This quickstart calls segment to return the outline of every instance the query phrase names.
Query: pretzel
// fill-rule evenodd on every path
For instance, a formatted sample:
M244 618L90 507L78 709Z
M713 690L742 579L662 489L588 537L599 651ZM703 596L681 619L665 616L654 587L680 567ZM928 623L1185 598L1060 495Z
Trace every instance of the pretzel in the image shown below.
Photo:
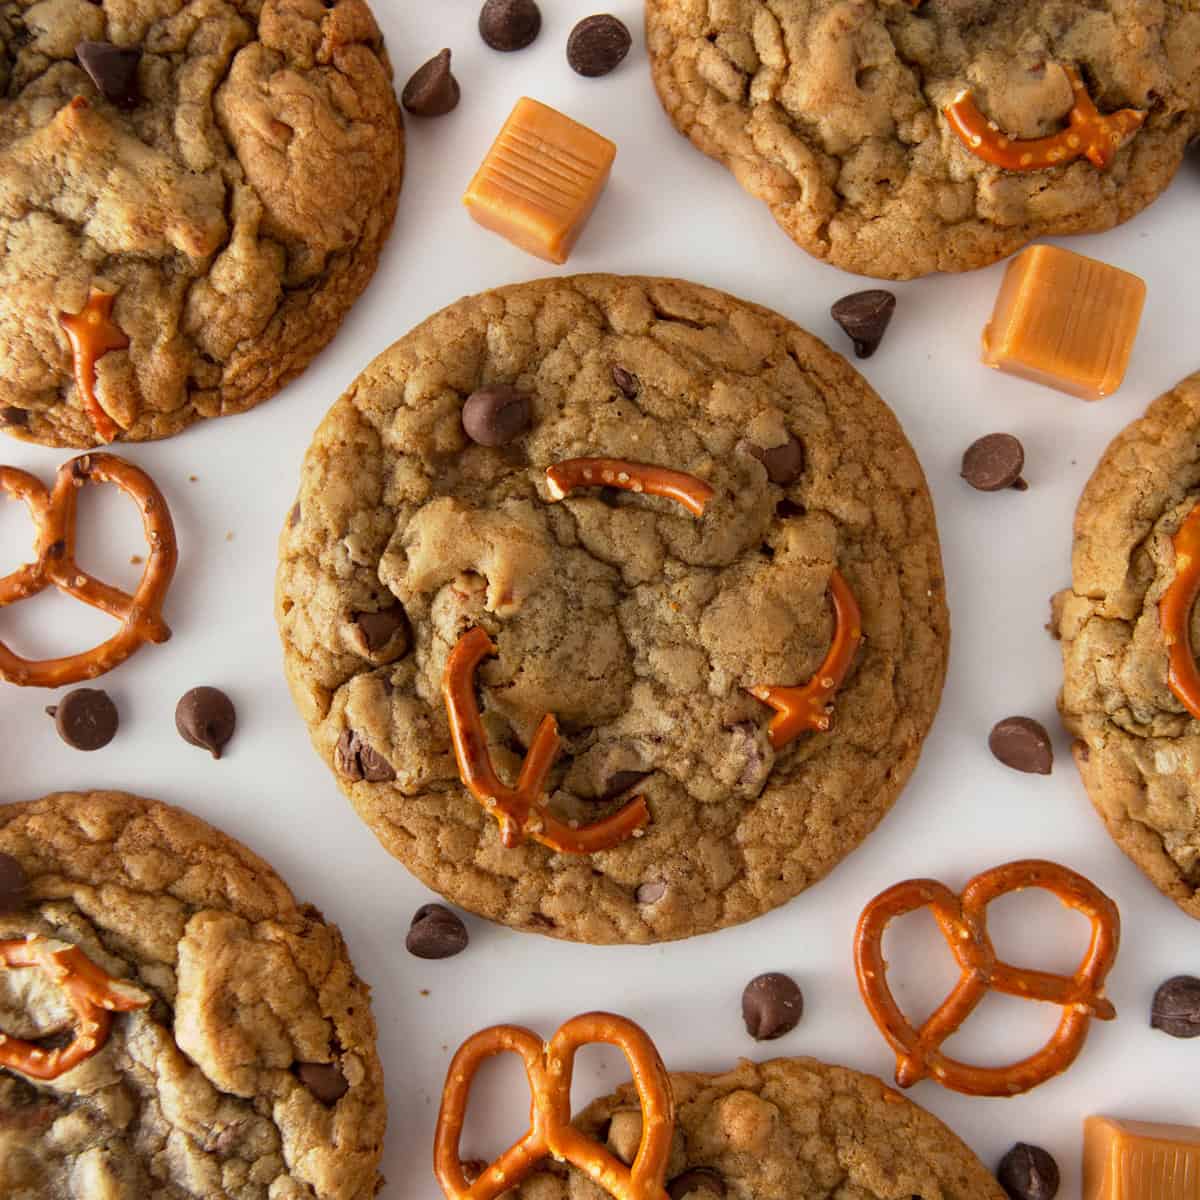
M968 89L963 91L944 110L950 126L967 147L978 157L991 164L1011 171L1033 171L1063 165L1085 156L1099 169L1108 169L1118 151L1144 123L1147 113L1129 109L1103 116L1093 103L1077 70L1066 65L1063 70L1072 86L1075 100L1069 115L1069 126L1049 137L1025 140L1010 138L982 114Z
M1200 673L1197 669L1191 637L1191 613L1200 590L1200 504L1196 504L1184 520L1173 539L1176 574L1160 600L1159 618L1168 652L1168 683L1172 692L1194 718L1200 720Z
M873 1019L897 1055L896 1083L905 1088L930 1075L950 1089L969 1095L1008 1096L1023 1093L1069 1068L1083 1047L1091 1018L1111 1020L1117 1013L1103 994L1104 982L1116 959L1121 934L1117 905L1087 879L1056 863L1027 859L995 868L973 878L958 896L936 880L918 879L897 884L871 901L861 915L855 938L856 969L860 990ZM1013 967L997 958L986 928L986 907L1004 894L1031 887L1047 890L1091 920L1092 934L1089 949L1073 977ZM881 938L892 919L926 907L930 907L963 973L949 996L919 1029L914 1029L898 1006L887 982ZM940 1048L974 1010L989 990L1059 1005L1065 1011L1055 1033L1041 1050L1020 1062L997 1068L974 1067L942 1054Z
M492 1200L518 1186L547 1157L573 1164L616 1200L667 1200L664 1183L673 1137L675 1117L672 1085L653 1042L639 1026L620 1016L599 1012L577 1016L562 1026L547 1045L532 1031L518 1026L498 1026L479 1032L462 1045L449 1067L436 1129L434 1152L434 1171L447 1200ZM643 1124L640 1146L630 1168L620 1163L603 1145L571 1126L571 1081L575 1056L581 1046L600 1042L618 1047L628 1060L642 1108ZM473 1183L467 1182L459 1146L471 1084L483 1061L509 1051L522 1057L531 1092L530 1127L526 1134L486 1168Z
M151 997L128 982L114 979L93 963L78 946L30 934L26 939L0 941L0 968L39 968L58 984L66 995L77 1017L77 1028L73 1040L64 1047L46 1051L32 1043L0 1034L0 1065L40 1081L56 1079L96 1053L108 1040L114 1012L127 1012L146 1007L151 1003Z
M98 360L110 351L128 348L130 340L111 319L111 312L116 298L114 294L93 289L83 309L77 315L59 311L58 318L72 346L76 387L84 409L92 422L98 437L105 443L113 441L121 429L100 405L95 393L96 367Z
M835 613L835 631L827 656L809 682L802 686L755 685L745 690L777 711L768 728L771 746L778 751L806 731L828 731L832 725L832 705L834 696L846 677L862 640L861 613L855 597L841 573L835 567L830 574L829 589Z
M173 522L163 495L147 475L127 461L108 454L90 454L71 460L59 469L53 489L48 491L36 477L14 467L0 467L0 491L26 503L38 532L35 541L36 560L0 579L0 608L30 598L51 586L122 621L122 629L106 642L80 654L52 660L30 661L17 656L0 640L0 678L21 686L56 687L97 677L121 664L146 642L163 643L170 637L170 630L161 617L161 609L178 561ZM98 580L81 569L75 558L77 492L88 481L113 483L139 504L150 553L136 592L131 596Z
M578 488L607 486L642 494L661 496L676 501L696 517L702 517L708 503L714 494L714 489L704 481L692 475L649 464L635 463L619 459L586 457L565 460L546 469L547 486L552 500L559 501Z
M475 626L461 637L447 660L442 689L462 784L500 824L502 844L508 848L519 847L527 836L560 853L588 854L614 847L642 829L650 818L644 797L638 795L610 817L579 829L555 817L542 800L546 779L560 746L557 721L550 713L540 723L524 761L515 787L506 786L496 774L490 756L475 694L475 672L480 662L498 651L482 627Z

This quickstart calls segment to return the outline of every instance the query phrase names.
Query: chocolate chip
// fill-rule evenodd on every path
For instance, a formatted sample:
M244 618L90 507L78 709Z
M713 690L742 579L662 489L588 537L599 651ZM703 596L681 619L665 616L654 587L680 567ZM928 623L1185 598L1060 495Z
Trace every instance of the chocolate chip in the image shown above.
M398 604L377 612L357 612L353 614L353 619L362 636L364 647L370 655L379 656L386 652L389 658L398 658L408 649L410 628L404 608Z
M831 309L832 317L852 339L857 357L864 359L873 355L881 342L894 313L897 299L893 293L880 289L872 289L848 295L835 302Z
M668 1182L667 1189L670 1200L725 1200L727 1193L722 1177L709 1168L691 1168Z
M661 881L649 881L638 886L635 893L635 897L638 904L647 905L652 905L663 899L667 891L667 885Z
M462 424L467 435L478 444L489 447L496 447L511 444L529 425L531 416L529 396L508 385L498 384L485 387L473 392L465 402L462 412Z
M1150 1024L1154 1028L1176 1038L1189 1038L1200 1036L1200 979L1192 976L1183 975L1170 978L1158 988L1153 999Z
M117 107L127 110L135 108L142 99L138 76L138 68L143 51L136 47L125 48L99 41L80 41L75 48L76 57L104 98Z
M607 780L603 793L598 799L604 801L612 800L628 792L649 776L651 772L632 770L618 770Z
M640 392L640 381L638 377L619 365L615 365L610 369L613 382L626 398L631 400L636 398Z
M294 1070L298 1078L321 1103L327 1106L333 1106L349 1089L349 1085L341 1070L334 1064L300 1062L295 1064Z
M967 449L962 458L961 475L970 485L978 490L988 492L1010 488L1025 491L1029 485L1020 477L1024 462L1024 452L1021 442L1012 435L1005 433L993 433L978 439Z
M427 904L418 909L413 918L406 939L407 951L420 959L439 960L455 956L467 948L469 935L464 923L458 915L444 906L436 904Z
M369 782L389 782L395 780L395 772L387 760L362 739L358 733L349 728L342 732L335 749L335 765L340 774L353 781L365 780Z
M119 720L116 706L106 692L98 689L80 688L68 693L56 706L46 707L46 713L55 719L56 730L63 741L73 748L83 751L95 751L109 744L117 732Z
M202 686L189 690L178 702L175 715L176 728L181 737L190 744L210 751L214 759L220 759L222 749L232 738L236 725L236 713L233 703L225 693L213 687Z
M576 24L569 37L567 45L567 62L575 72L586 77L598 77L609 73L621 63L630 49L632 41L628 28L615 16L604 14L585 18Z
M519 50L531 44L539 34L541 27L541 13L534 0L486 0L479 17L479 32L485 43L493 49L506 52Z
M1046 775L1051 773L1053 762L1053 749L1049 735L1043 725L1031 718L1015 716L1000 721L992 729L988 742L992 754L1003 764L1018 771Z
M459 104L461 87L451 71L451 50L446 48L422 65L412 76L404 87L401 98L404 108L415 115L425 117L436 117L450 112Z
M997 1169L997 1179L1011 1200L1053 1200L1060 1187L1060 1172L1054 1158L1041 1147L1018 1142L1002 1159Z
M18 860L8 854L0 853L0 912L15 912L25 907L27 900L28 877Z
M803 997L799 988L791 978L781 973L767 973L754 978L745 988L742 999L742 1012L747 1032L757 1041L774 1040L793 1030L799 1022L803 1013Z
M751 442L745 442L746 450L762 463L771 482L781 486L785 486L795 481L803 471L805 464L805 452L803 444L793 435L789 433L786 441L781 445L769 448L760 447Z
M0 409L0 420L9 425L19 427L28 426L29 414L27 410L15 407L7 406Z

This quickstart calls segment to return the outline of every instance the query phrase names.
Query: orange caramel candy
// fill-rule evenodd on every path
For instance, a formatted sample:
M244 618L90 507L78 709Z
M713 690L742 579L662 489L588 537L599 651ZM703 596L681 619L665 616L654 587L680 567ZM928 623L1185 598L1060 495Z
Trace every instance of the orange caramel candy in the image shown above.
M614 143L557 111L530 98L520 98L465 193L463 201L473 219L483 227L497 233L533 255L556 264L564 264L596 204L607 181L617 151Z
M1116 391L1123 381L1138 329L1146 294L1146 284L1136 276L1093 259L1049 245L1035 245L1010 261L991 319L982 336L984 364L1087 400L1099 399Z
M1085 1120L1084 1136L1082 1200L1200 1200L1200 1129L1185 1126L1123 1120L1093 1115Z

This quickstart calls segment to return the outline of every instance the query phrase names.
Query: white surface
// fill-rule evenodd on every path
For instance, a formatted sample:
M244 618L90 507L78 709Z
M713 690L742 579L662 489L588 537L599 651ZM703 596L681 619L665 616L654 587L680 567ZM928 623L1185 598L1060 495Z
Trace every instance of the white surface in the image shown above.
M181 566L166 610L176 637L139 655L102 682L120 704L122 730L112 746L88 757L62 746L42 709L55 695L0 686L0 793L15 800L67 788L119 787L183 805L249 844L345 931L359 972L372 984L389 1096L385 1197L430 1200L439 1194L429 1169L434 1118L449 1053L475 1029L505 1020L526 1023L547 1035L573 1013L604 1006L645 1024L673 1069L725 1069L740 1056L811 1055L891 1078L892 1057L860 1003L851 968L850 935L863 903L899 878L932 874L957 887L976 871L1021 856L1055 857L1088 875L1120 903L1127 937L1109 989L1120 1018L1095 1025L1084 1053L1068 1074L1017 1100L965 1099L923 1082L910 1095L947 1121L991 1166L1016 1139L1044 1144L1063 1165L1063 1198L1077 1196L1081 1117L1092 1112L1198 1122L1195 1088L1200 1043L1176 1042L1147 1028L1152 989L1170 974L1200 971L1197 927L1151 886L1112 844L1084 795L1054 711L1061 660L1045 629L1050 594L1068 582L1071 520L1077 496L1109 438L1200 362L1194 291L1200 275L1200 155L1193 155L1168 193L1123 230L1065 244L1147 278L1149 298L1130 373L1119 395L1092 405L988 371L978 363L978 344L1003 268L895 286L900 307L881 350L861 368L901 418L926 470L937 503L954 628L950 675L940 715L916 776L880 829L825 882L777 912L733 931L657 948L587 948L516 933L472 919L470 950L447 963L423 964L403 950L410 913L432 897L374 842L311 749L283 682L271 604L277 531L295 493L301 457L319 417L366 363L415 323L460 295L549 273L547 267L473 225L457 201L516 97L529 93L603 132L620 146L613 179L567 271L674 274L775 307L849 355L849 343L827 316L832 300L871 284L815 262L785 239L765 209L672 129L652 92L636 0L615 7L636 34L631 57L610 77L584 81L566 67L563 48L573 22L595 10L589 0L546 0L540 41L514 56L490 52L475 33L476 2L452 4L377 4L400 85L429 56L448 44L464 94L458 111L435 121L408 120L408 170L397 223L376 279L329 350L287 392L248 415L209 423L173 440L120 451L150 470L168 496L180 534ZM1024 896L997 904L992 918L1000 951L1014 963L1071 971L1087 926L1046 897ZM991 999L950 1049L982 1062L1007 1061L1035 1049L1059 1010ZM66 600L43 597L0 616L0 634L26 653L78 649L109 623ZM808 1010L798 1030L776 1043L754 1045L740 1023L739 993L755 973L791 971L805 990ZM87 490L84 561L115 582L137 578L128 556L142 552L136 521L108 489ZM176 697L201 682L224 687L238 703L239 733L220 763L185 745L172 729ZM958 479L960 453L977 435L1008 429L1026 444L1029 492L983 495ZM489 1156L525 1129L526 1102L515 1059L476 1095L463 1150ZM903 995L932 1007L954 974L929 918L910 918L889 947ZM991 759L985 743L992 722L1011 713L1040 717L1054 732L1058 760L1050 779L1011 773ZM617 1058L590 1050L581 1057L575 1096L588 1100L622 1078ZM13 564L27 553L27 528L18 505L0 505L0 554ZM67 454L2 440L3 460L49 477Z

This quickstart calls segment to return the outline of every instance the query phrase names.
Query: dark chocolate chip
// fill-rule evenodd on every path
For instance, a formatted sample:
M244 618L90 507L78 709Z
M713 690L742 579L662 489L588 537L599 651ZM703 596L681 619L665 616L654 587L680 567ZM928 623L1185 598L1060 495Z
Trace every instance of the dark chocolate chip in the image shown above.
M531 420L530 396L508 385L498 384L484 387L472 393L465 402L462 412L462 424L467 435L478 444L489 447L496 447L509 444L524 432Z
M236 712L230 697L214 687L203 686L189 690L178 702L175 715L176 728L181 737L191 745L208 750L214 759L220 759L222 749L233 737L236 726Z
M436 904L427 904L418 909L413 918L406 939L407 951L420 959L439 960L455 956L467 948L469 935L465 925L458 915L444 906Z
M541 28L541 13L534 0L486 0L479 17L479 32L485 43L493 49L506 52L520 50L531 44L537 37Z
M781 486L785 486L795 481L803 472L805 464L805 452L803 444L793 435L789 433L787 440L781 445L769 448L760 447L750 442L745 443L747 451L762 463L771 482Z
M790 1032L798 1025L803 1013L803 997L799 988L791 978L781 973L767 973L754 978L745 988L742 999L742 1012L747 1031L756 1041L773 1040Z
M589 16L577 23L569 36L567 47L567 62L575 72L586 77L597 77L605 75L617 67L627 55L632 43L630 32L623 22L609 14Z
M616 772L607 780L603 793L597 798L603 801L612 800L630 791L648 777L651 772L632 770L621 770Z
M294 1070L298 1078L320 1102L328 1107L334 1105L349 1089L349 1085L341 1070L334 1064L300 1062L295 1064Z
M362 635L368 654L377 655L390 649L397 657L407 649L409 642L409 624L404 608L398 604L378 612L356 612L353 618Z
M993 433L976 440L965 452L962 459L961 476L973 487L981 491L990 492L1010 488L1026 490L1028 485L1021 477L1024 461L1024 452L1021 442L1012 435L1005 433Z
M1059 1190L1060 1176L1058 1165L1050 1154L1040 1147L1018 1142L1002 1159L997 1169L997 1179L1011 1200L1053 1200Z
M75 49L77 59L103 97L115 106L127 110L135 108L141 101L138 69L143 53L139 47L119 47L107 42L95 41L80 41Z
M25 907L27 900L28 879L26 873L18 860L8 854L0 853L0 912L15 912Z
M106 692L100 689L80 688L66 694L55 706L47 707L46 712L55 719L56 730L63 741L73 748L83 751L95 751L107 745L113 740L118 728L119 718L116 706Z
M638 886L635 893L637 903L645 905L652 905L663 899L667 891L667 885L661 881L649 881Z
M345 729L340 736L335 749L335 766L339 773L352 781L389 782L395 780L395 772L387 760L362 739L358 733L350 729Z
M727 1191L722 1177L709 1168L693 1168L684 1172L669 1182L667 1188L670 1200L725 1200Z
M434 117L447 114L459 104L461 87L451 71L451 51L447 47L425 63L414 73L405 86L402 93L402 102L405 109L417 116Z
M1200 979L1192 976L1180 975L1167 980L1157 990L1153 999L1150 1024L1154 1028L1176 1038L1189 1038L1200 1036Z
M835 302L831 309L832 317L852 339L857 357L865 359L873 355L881 342L894 313L897 299L893 293L880 289L871 289L848 295Z
M1053 762L1053 750L1051 740L1044 726L1036 720L1021 716L1013 716L1000 721L993 728L989 736L988 745L993 755L1003 764L1021 772L1047 775L1051 773Z
M11 406L7 406L0 409L0 420L9 425L19 427L28 426L29 416L28 410Z
M636 398L640 392L640 381L638 377L619 365L614 365L611 370L611 374L613 382L626 398L631 400Z

